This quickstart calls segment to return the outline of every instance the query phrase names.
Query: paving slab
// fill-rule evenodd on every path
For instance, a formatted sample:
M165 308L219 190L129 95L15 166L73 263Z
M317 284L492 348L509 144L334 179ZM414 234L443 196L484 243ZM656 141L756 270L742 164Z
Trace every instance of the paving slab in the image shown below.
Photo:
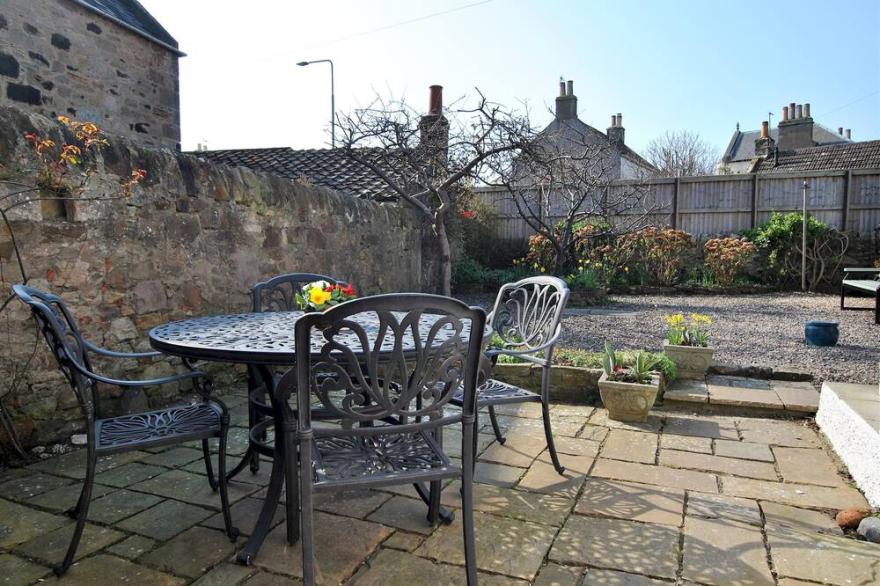
M533 586L579 586L586 568L577 566L566 566L550 563L541 568L538 575L533 583Z
M768 445L741 441L716 439L714 442L714 447L715 455L724 457L735 458L765 462L774 462L774 456Z
M832 487L846 485L838 472L838 468L826 451L819 449L777 447L773 448L777 464L784 481L808 484L815 484Z
M486 462L478 461L474 474L474 480L481 483L490 484L502 487L510 487L514 486L527 470L524 468L508 466Z
M730 520L760 527L762 526L761 510L756 500L720 495L713 495L693 492L688 494L687 509L687 515L712 519Z
M738 440L739 436L736 427L735 421L731 418L673 414L666 417L664 429L664 434L669 434L700 437Z
M139 563L150 566L167 573L172 573L192 578L198 577L205 573L213 566L225 559L231 558L235 550L235 546L223 532L202 527L193 527L141 557Z
M586 515L600 516L669 525L679 527L682 522L685 492L680 489L671 489L648 485L589 478L575 507L575 512Z
M220 498L218 493L212 490L205 475L200 475L181 470L174 470L168 471L163 469L165 473L130 486L131 490L155 494L198 505L211 507L216 509L220 509ZM258 490L258 486L233 481L228 483L229 502L233 503Z
M764 500L805 507L835 509L858 508L868 508L867 502L860 492L850 487L839 487L835 488L810 485L764 481L730 476L723 479L722 492L729 495Z
M795 530L780 528L768 533L768 541L774 566L779 576L837 585L866 584L876 584L880 565L880 549L877 545L842 537L803 532Z
M603 408L595 411L589 420L589 424L593 426L600 426L615 429L626 429L651 433L657 433L663 425L663 417L649 413L647 421L643 422L623 422L614 420L609 418L607 410Z
M682 577L686 580L705 584L730 585L774 584L774 579L769 567L762 534L760 528L724 519L708 519L688 517L684 525L683 570Z
M400 531L397 531L382 543L382 547L387 548L395 549L407 552L411 552L418 548L424 540L424 537L421 535Z
M246 580L243 584L246 586L300 586L303 581L267 572L259 571L258 572Z
M554 444L558 453L579 456L597 456L601 443L598 441L587 439L566 437L566 436L554 437Z
M623 429L611 429L601 449L602 458L606 458L651 464L655 463L658 438L656 434L639 432Z
M0 553L0 584L16 585L25 584L30 584L35 582L42 577L51 574L51 569L20 557L5 553Z
M201 463L201 472L205 473L203 454L201 450L186 447L178 446L144 458L140 461L146 464L162 466L173 468L179 467L193 462L197 460ZM214 469L215 475L217 469L215 465Z
M641 575L612 570L588 568L581 584L587 586L669 586L669 582Z
M515 489L502 488L484 484L474 483L474 510L526 521L561 527L572 508L575 500L556 494L546 494ZM444 488L441 501L446 507L461 508L460 483L457 481Z
M107 552L129 560L134 560L155 547L156 541L149 538L138 535L131 535L131 536L106 548Z
M609 431L607 427L589 424L584 426L577 436L580 439L585 439L599 442L603 441Z
M326 583L338 583L352 575L365 558L393 533L392 529L379 524L351 518L316 512L313 518L316 572L317 579ZM254 563L258 567L275 573L298 578L302 578L302 563L301 540L291 547L287 542L286 527L283 522L269 533Z
M768 463L743 460L712 455L670 450L662 450L660 454L659 463L665 466L701 470L767 480L778 480L777 474L773 465Z
M233 563L224 563L217 566L194 582L192 586L227 586L233 584L238 584L247 578L255 574L258 571L252 567L248 567Z
M784 406L783 402L773 390L764 389L741 388L722 386L716 386L709 384L709 404L736 407L741 407L783 410Z
M609 460L599 458L590 475L597 477L628 481L665 487L677 488L702 492L717 493L718 487L716 475L708 473L660 466Z
M660 436L660 447L668 449L709 454L712 454L712 439L708 438L693 436L684 436L668 434L664 434Z
M69 546L74 529L74 522L59 528L49 533L43 534L25 543L16 546L15 551L29 558L39 560L48 564L57 564L63 560ZM74 560L78 560L123 539L125 534L107 527L86 523Z
M543 419L532 419L504 416L499 415L497 419L505 435L511 436L519 434L525 434L533 436L544 437ZM560 417L551 415L551 427L554 435L575 437L587 421L587 417ZM488 433L491 429L488 416L479 418L486 426L482 431Z
M40 473L30 473L13 479L0 484L0 495L7 499L19 501L26 501L42 494L73 483L71 479Z
M557 537L548 557L552 561L567 564L587 564L594 567L623 570L673 579L678 566L679 540L679 530L669 526L614 519L585 517L578 515L571 515Z
M173 500L166 500L153 507L120 522L116 526L124 530L140 534L158 540L166 540L211 516L214 512L203 508Z
M818 532L836 535L843 535L842 531L832 515L824 512L815 511L792 506L769 502L763 502L761 505L769 532L776 526L780 525L808 532Z
M737 425L742 435L743 441L790 447L800 447L809 448L822 447L822 443L815 432L802 421L795 421L753 418L742 418L737 421Z
M367 520L415 533L427 535L433 531L433 527L426 519L427 507L422 500L399 496L395 496L383 504L375 511L367 517Z
M807 413L817 413L819 402L819 392L812 387L808 389L800 388L782 387L774 384L774 391L780 399L787 411Z
M29 466L29 470L37 470L56 475L64 476L79 480L85 479L87 450L81 449L69 453L47 459ZM98 474L127 463L137 461L150 455L144 451L135 450L133 451L98 457L96 464L96 470Z
M433 584L464 586L466 582L465 568L446 564L436 563L424 558L398 551L383 549L347 583L353 586L410 586L419 581L429 581ZM494 585L510 584L520 586L527 586L528 582L504 576L478 573L479 584Z
M363 519L375 511L391 497L386 492L359 489L361 490L319 492L314 495L313 502L315 509L336 514ZM415 496L414 490L410 490L407 494L411 496Z
M152 586L175 586L184 584L185 580L123 559L112 555L100 554L93 557L87 558L72 566L64 576L64 584L78 586L93 586L97 584L106 584L108 576L112 577L114 584L148 584Z
M145 480L150 479L167 472L167 469L159 466L142 464L138 462L132 462L118 466L96 475L95 480L96 483L119 488L124 488Z
M707 403L709 399L708 387L705 381L689 379L676 379L665 391L663 397L664 401L698 403Z
M83 485L80 481L70 484L45 492L27 500L24 504L37 506L55 512L64 512L73 508L77 503L82 490ZM94 484L92 491L92 499L98 499L107 494L116 490L115 488L101 485Z
M72 521L65 516L55 515L47 513L6 500L0 499L0 547L7 548L20 543L26 542L40 535L48 533Z
M594 458L587 456L575 456L564 454L559 454L559 460L565 471L561 475L556 471L548 454L544 452L532 465L517 485L518 488L534 492L551 493L572 497L576 495L594 462Z
M242 535L249 536L261 511L264 500L249 497L241 500L231 506L232 525L239 530ZM201 525L218 530L225 530L225 524L222 512L218 512L201 522ZM273 527L284 520L286 513L283 496L276 509L270 526Z
M500 517L476 511L474 517L476 540L477 563L479 569L531 581L539 570L557 529L544 525ZM457 522L450 525L441 525L416 551L417 555L446 563L464 565L463 539L461 522Z
M546 446L544 442L524 435L510 435L504 444L495 442L479 455L479 460L516 467L527 468Z
M94 521L105 524L111 524L140 512L161 502L163 498L159 496L139 493L124 489L115 491L93 500L90 505L88 519Z

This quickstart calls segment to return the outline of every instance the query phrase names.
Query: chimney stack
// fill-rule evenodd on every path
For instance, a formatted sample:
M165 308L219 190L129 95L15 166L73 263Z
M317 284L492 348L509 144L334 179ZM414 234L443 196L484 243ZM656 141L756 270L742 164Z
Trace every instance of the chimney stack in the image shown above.
M429 115L438 116L442 115L443 104L442 97L442 86L438 85L433 85L428 89L430 90L429 105Z
M622 148L625 143L625 130L622 125L622 113L617 113L616 115L612 115L612 126L607 129L607 136L610 143L615 147Z
M419 122L420 138L419 148L423 157L432 162L432 173L437 172L445 165L448 148L449 132L449 123L443 114L442 85L432 85L429 89L429 109L427 114L422 116Z
M813 137L813 120L811 116L810 103L800 104L792 102L788 104L786 116L786 107L783 107L783 116L778 125L777 143L780 150L785 151L816 146Z
M769 130L769 121L762 121L760 136L755 142L755 155L767 157L772 152L776 142L770 137Z
M566 81L568 83L560 81L560 95L556 99L556 121L568 120L577 118L577 98L573 92L573 80Z
M851 129L846 129L845 132L845 137L847 140L851 140Z

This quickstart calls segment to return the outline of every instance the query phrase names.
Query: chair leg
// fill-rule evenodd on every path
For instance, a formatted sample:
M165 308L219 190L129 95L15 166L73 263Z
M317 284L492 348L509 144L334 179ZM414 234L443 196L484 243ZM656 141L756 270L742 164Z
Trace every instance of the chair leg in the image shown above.
M301 509L300 514L302 549L303 582L307 586L315 586L315 565L312 520L313 515L312 506L312 484L311 479L306 469L306 463L312 464L312 439L300 443L301 447L300 456L301 460L300 481L300 489Z
M226 448L229 422L228 419L228 414L224 414L221 424L218 452L218 483L224 522L225 531L230 540L234 543L239 535L239 530L233 526L228 496L228 481L226 473Z
M77 504L74 510L76 514L76 523L73 534L64 559L62 563L53 567L54 573L60 577L68 570L74 559L82 535L89 510L95 475L97 459L94 443L93 433L90 428L88 440L87 468L82 491Z
M248 366L248 407L249 429L251 429L262 419L251 402L250 400L252 392L259 383L256 369L252 366ZM260 461L259 454L254 449L250 456L249 466L252 474L257 474L259 471ZM259 398L265 401L266 395L265 393ZM260 440L265 440L265 437L261 437Z
M440 518L440 511L442 488L442 481L431 481L430 485L428 503L428 508L427 519L431 526L435 526Z
M506 439L502 433L499 425L497 419L496 413L493 405L489 405L488 408L490 419L495 436L498 442L503 445L505 443Z
M299 501L299 487L298 470L299 464L296 443L294 438L295 427L289 426L285 430L284 444L286 496L286 529L288 544L293 545L298 541L300 536Z
M477 567L473 512L473 480L475 461L469 463L466 453L462 468L462 480L461 487L462 507L461 511L462 519L463 535L467 582L468 586L475 586L477 582ZM465 449L463 453L467 450L468 440L476 447L477 425L473 425L470 430L466 428L471 426L465 425L463 429L463 442Z
M880 324L880 289L878 289L875 299L875 324Z
M561 464L555 446L551 425L549 407L549 393L550 371L550 367L544 367L542 374L542 388L541 399L543 424L548 448L552 461L554 467L559 474L563 474L566 470Z
M213 474L213 468L210 456L210 449L208 439L202 439L202 446L203 454L208 481L211 488L215 493L218 489L218 483Z

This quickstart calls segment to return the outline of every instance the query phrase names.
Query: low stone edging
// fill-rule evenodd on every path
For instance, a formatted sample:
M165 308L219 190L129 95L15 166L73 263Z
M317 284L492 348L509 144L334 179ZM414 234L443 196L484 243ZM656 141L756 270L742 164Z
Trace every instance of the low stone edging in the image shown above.
M551 369L550 396L551 401L578 404L593 404L599 400L598 380L602 373L602 369L594 369L554 365ZM540 394L541 384L542 368L537 365L526 363L502 363L495 365L492 376L507 383L513 384Z

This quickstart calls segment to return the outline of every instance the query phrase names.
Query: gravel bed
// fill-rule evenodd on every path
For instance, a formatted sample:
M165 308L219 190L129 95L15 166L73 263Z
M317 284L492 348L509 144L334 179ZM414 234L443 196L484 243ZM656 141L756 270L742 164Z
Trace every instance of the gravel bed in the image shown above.
M871 311L840 311L838 296L821 294L773 293L756 295L612 295L610 304L588 308L570 308L565 314L561 346L601 351L606 338L618 349L661 349L665 327L662 316L667 313L703 313L712 316L712 345L715 349L715 361L725 365L766 367L809 372L819 379L877 385L880 356L880 325L875 325ZM840 339L836 347L811 347L804 343L804 322L815 319L835 320L840 323ZM487 296L462 296L465 301L489 307L493 300ZM873 308L873 299L847 299L847 305Z

